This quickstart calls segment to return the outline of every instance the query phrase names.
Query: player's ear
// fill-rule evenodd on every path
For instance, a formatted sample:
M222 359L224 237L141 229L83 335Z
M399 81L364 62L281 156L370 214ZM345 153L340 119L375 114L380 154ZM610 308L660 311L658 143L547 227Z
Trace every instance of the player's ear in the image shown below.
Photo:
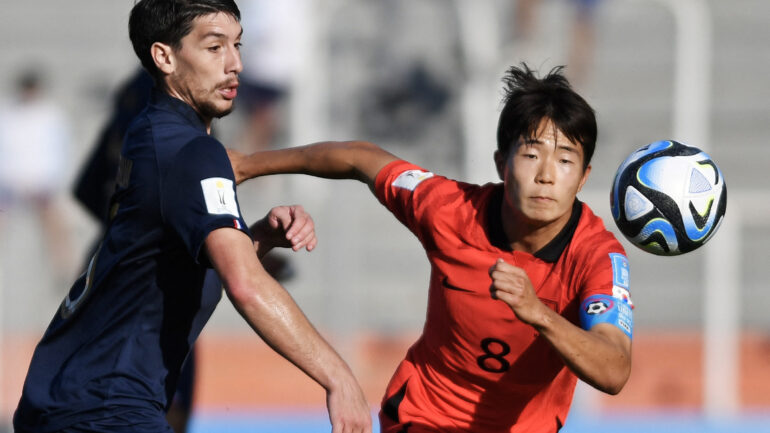
M176 61L172 47L166 44L156 42L151 45L151 56L156 66L163 74L168 75L172 74L175 70L176 66Z
M584 170L582 177L579 183L579 188L578 186L577 192L581 191L588 178L589 174L591 171L591 165L589 164Z
M504 172L504 168L506 157L503 153L498 150L494 151L494 160L498 176L502 180L504 180L503 176Z

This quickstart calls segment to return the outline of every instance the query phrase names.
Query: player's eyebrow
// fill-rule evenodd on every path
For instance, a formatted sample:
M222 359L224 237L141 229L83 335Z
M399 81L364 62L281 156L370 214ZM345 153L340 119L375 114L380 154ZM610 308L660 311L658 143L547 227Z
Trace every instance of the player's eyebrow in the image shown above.
M562 144L562 142L557 142L554 149L565 151L572 153L579 154L579 152L576 145L572 144L573 143L567 144ZM533 138L528 138L523 140L523 144L528 146L541 145L545 145L548 144L538 138L531 137Z
M213 30L206 33L202 36L202 39L211 38L225 39L228 38L226 34ZM241 30L236 38L236 39L241 38L243 33L243 29L241 29Z
M556 146L557 150L562 150L567 151L573 153L579 153L576 146L573 145L569 145L559 144Z
M226 35L222 33L212 31L203 35L202 39L214 38L221 39L225 39Z

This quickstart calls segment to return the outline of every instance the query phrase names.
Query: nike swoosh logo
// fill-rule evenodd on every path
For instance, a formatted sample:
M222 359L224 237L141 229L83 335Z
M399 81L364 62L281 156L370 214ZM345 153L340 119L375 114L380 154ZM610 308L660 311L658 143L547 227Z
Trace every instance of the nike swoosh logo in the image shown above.
M466 289L452 285L448 282L448 277L445 276L442 281L442 285L448 289L463 292L473 293L473 290Z

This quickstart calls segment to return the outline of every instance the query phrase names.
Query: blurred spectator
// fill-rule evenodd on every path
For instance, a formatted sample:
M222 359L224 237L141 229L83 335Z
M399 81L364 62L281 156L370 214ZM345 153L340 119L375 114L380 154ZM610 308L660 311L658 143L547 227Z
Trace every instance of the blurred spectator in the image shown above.
M457 52L457 30L451 8L441 2L415 2L408 0L395 0L371 5L378 29L364 49L359 55L368 60L369 77L358 95L357 133L373 140L394 140L398 142L425 142L424 125L429 122L437 129L437 121L444 116L453 96L452 87L460 76ZM426 20L433 21L429 27L425 25Z
M42 226L48 254L53 267L55 278L68 278L73 265L66 221L59 210L56 198L63 190L70 161L70 127L62 109L45 94L42 72L36 69L30 69L20 74L15 84L15 93L10 99L0 104L0 209L6 210L15 207L30 208L38 217Z
M127 80L116 94L112 113L76 180L74 191L75 196L88 212L102 224L107 224L109 208L109 201L114 189L115 179L124 135L133 118L143 110L149 99L150 92L153 86L152 78L144 69L140 68Z
M294 77L301 64L301 45L306 37L306 22L312 4L307 0L242 0L237 2L241 13L241 22L244 29L241 52L244 67L239 77L240 84L236 101L237 113L240 118L232 140L225 145L245 152L252 152L281 146L279 141L288 128L288 116L284 112L290 100ZM264 267L277 281L285 281L293 277L295 272L288 256L274 249L260 260ZM239 191L239 195L247 197L250 190ZM213 135L217 135L215 123ZM250 210L247 204L243 212ZM260 202L256 198L250 202Z
M583 85L589 77L594 55L595 43L595 31L594 27L596 11L600 0L569 0L574 9L572 26L570 30L566 73L572 82L577 86ZM538 21L537 10L542 4L542 0L516 0L514 15L514 39L518 42L528 43L532 42L535 25Z
M450 99L449 86L418 60L408 66L407 70L395 75L391 80L381 82L375 85L362 101L359 121L361 126L362 134L368 137L391 138L408 141L418 134L426 122L432 121L434 117L442 114Z
M280 114L281 104L289 93L294 74L300 63L298 46L302 43L304 24L309 5L306 0L244 0L239 2L244 30L243 45L241 50L244 69L240 76L240 83L238 101L238 110L245 118L240 132L232 145L240 150L249 152L265 149L275 145L275 139L283 125Z

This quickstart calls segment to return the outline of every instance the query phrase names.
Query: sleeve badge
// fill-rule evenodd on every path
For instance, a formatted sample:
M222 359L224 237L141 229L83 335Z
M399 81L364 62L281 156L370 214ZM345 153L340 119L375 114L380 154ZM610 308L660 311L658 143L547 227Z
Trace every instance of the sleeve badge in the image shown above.
M235 192L232 180L224 178L215 177L205 179L201 181L201 185L207 209L210 214L219 215L231 215L240 218L239 211L235 196Z

